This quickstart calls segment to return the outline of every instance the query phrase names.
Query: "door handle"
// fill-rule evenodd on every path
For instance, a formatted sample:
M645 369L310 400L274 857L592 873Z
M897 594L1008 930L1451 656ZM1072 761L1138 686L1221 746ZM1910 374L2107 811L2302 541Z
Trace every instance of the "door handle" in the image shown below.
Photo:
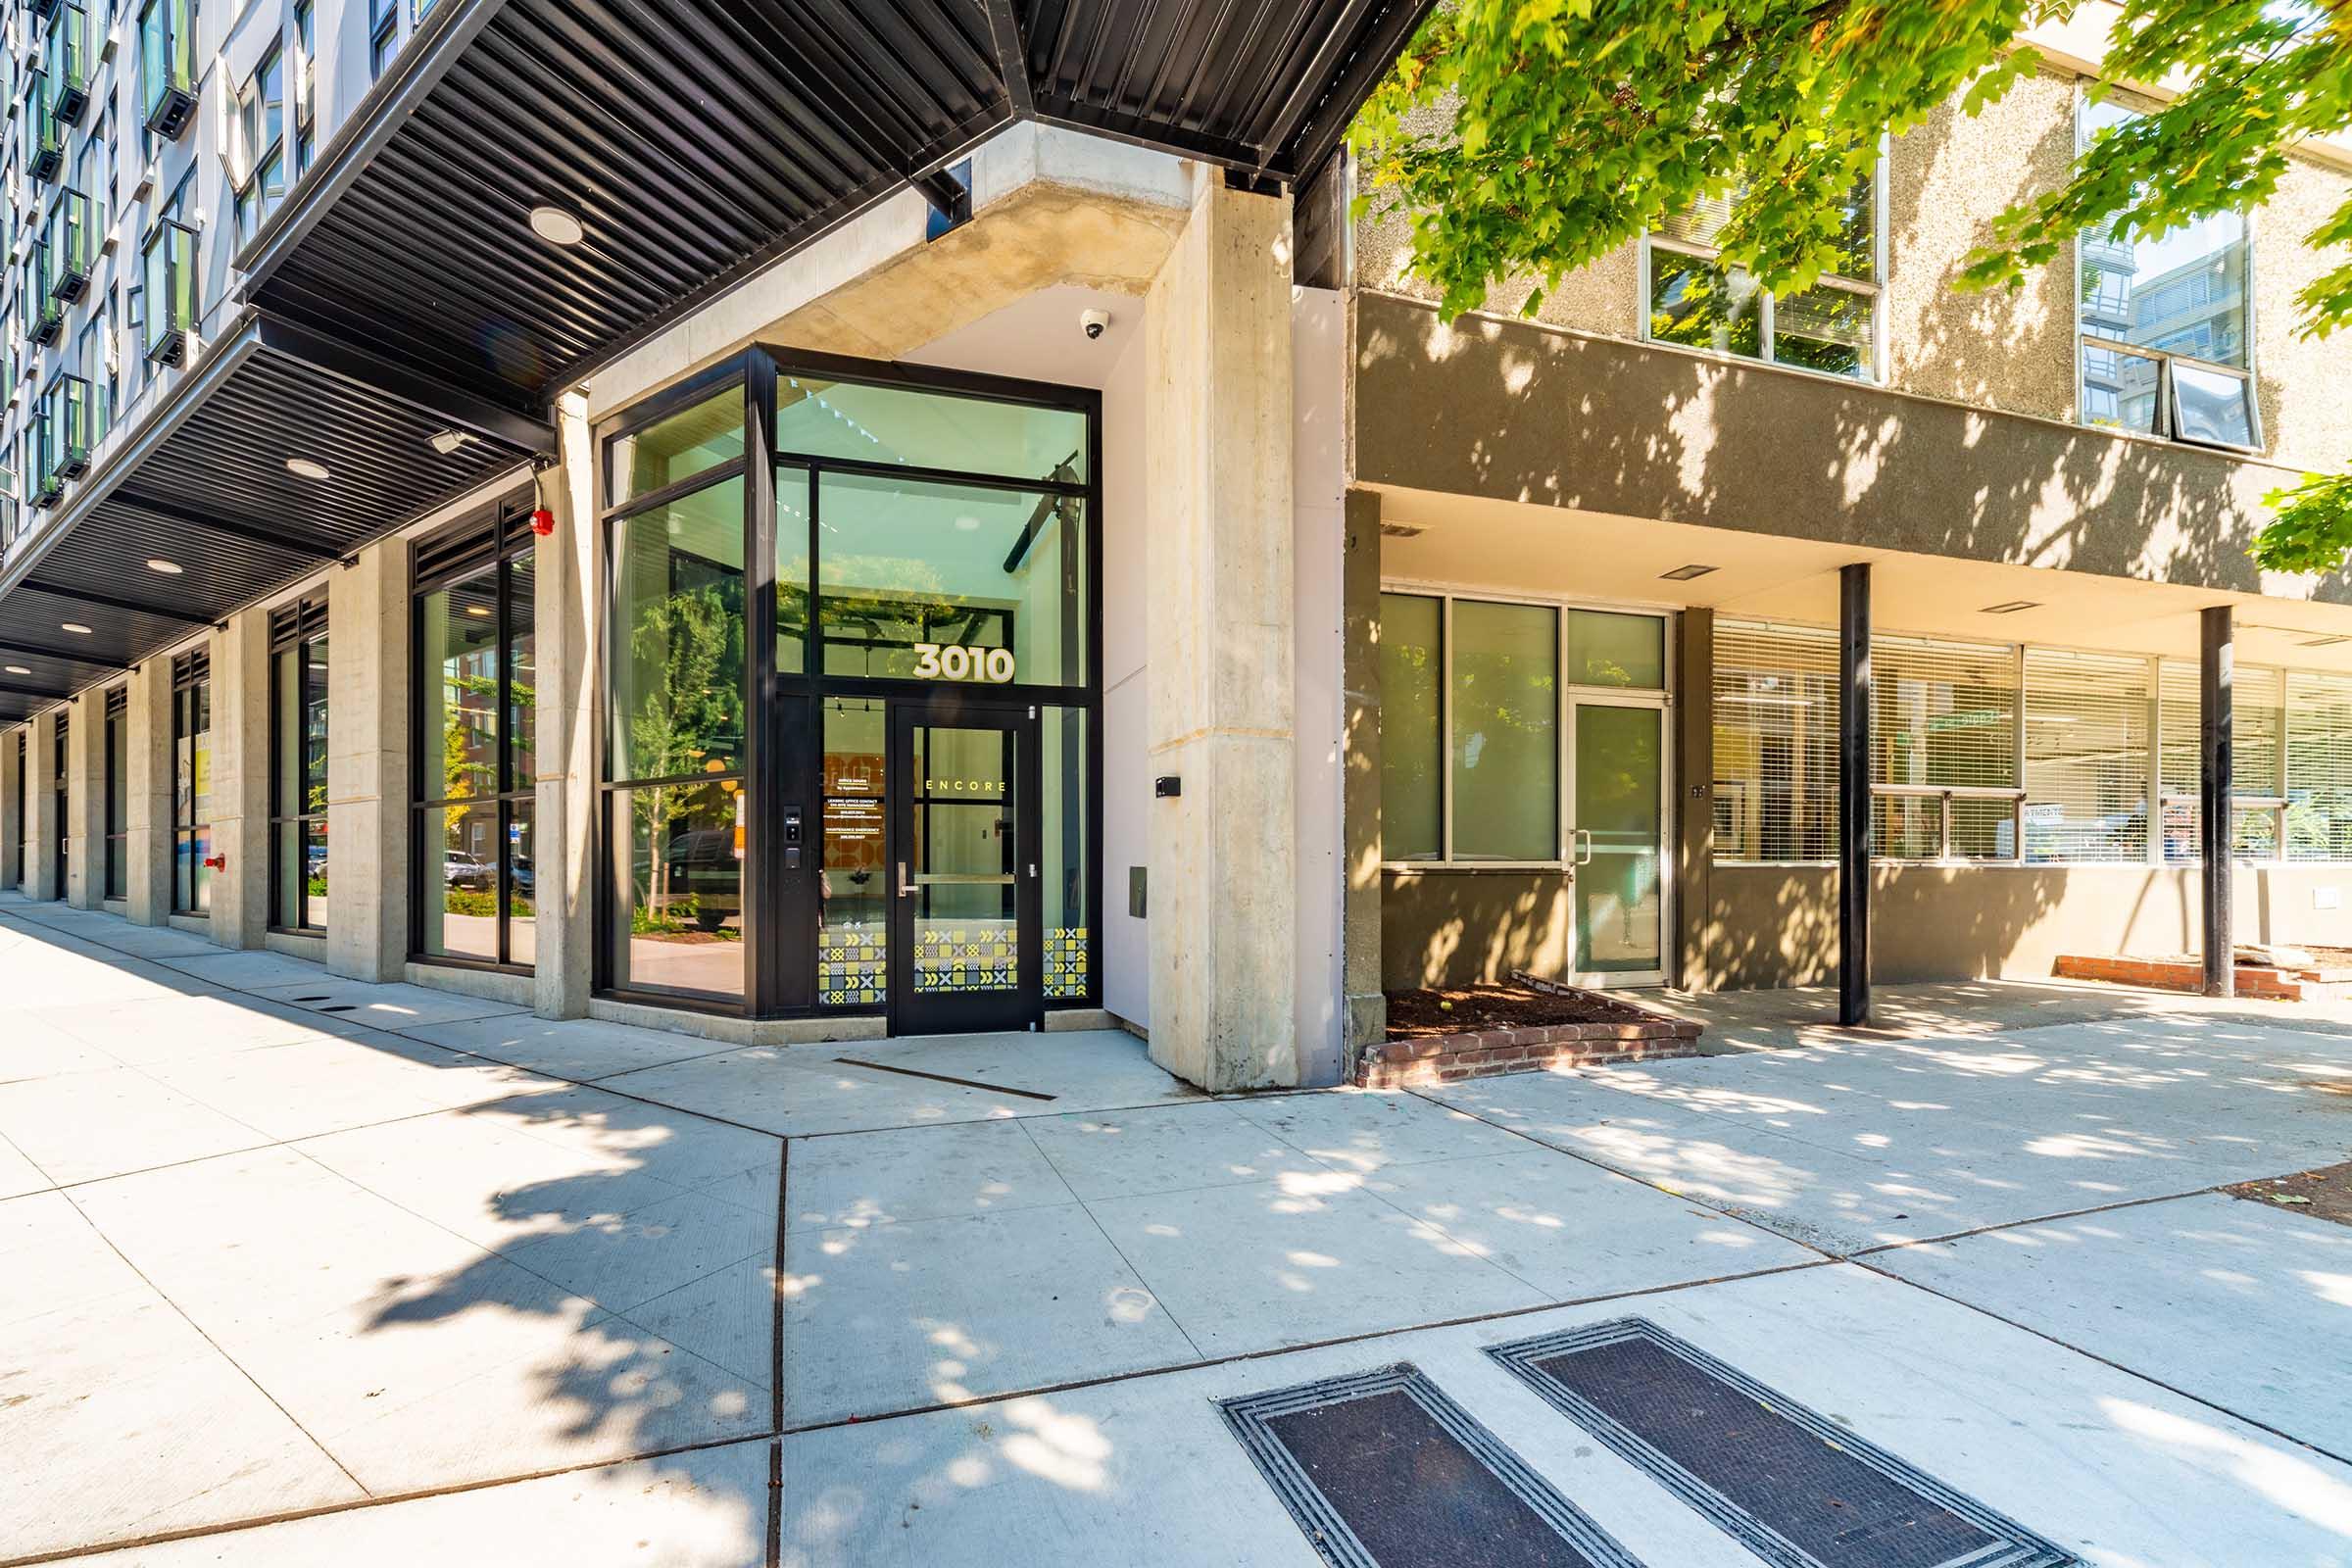
M898 863L899 881L898 894L902 897L912 897L917 891L908 876L907 862L903 860Z
M1570 837L1572 847L1581 842L1582 853L1572 857L1571 864L1575 866L1583 866L1591 863L1594 855L1592 836L1590 830L1581 828L1571 828Z

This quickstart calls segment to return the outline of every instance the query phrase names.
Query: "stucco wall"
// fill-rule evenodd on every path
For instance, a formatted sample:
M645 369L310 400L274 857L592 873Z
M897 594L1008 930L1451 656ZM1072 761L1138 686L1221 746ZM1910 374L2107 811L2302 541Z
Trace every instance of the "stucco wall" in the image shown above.
M1951 102L1891 145L1888 158L1886 313L1888 348L1886 383L1908 391L2057 419L2075 417L2073 251L2016 290L1961 292L1954 285L1969 254L1991 237L1990 220L2016 202L2064 182L2074 156L2074 80L2064 74L2047 74L2019 81L2003 99L1972 119Z
M2261 498L2293 473L2267 462L1898 394L1886 389L1478 315L1447 323L1422 302L1366 293L1357 299L1356 480L1776 535L2252 592L2264 587L2246 549L2269 514ZM2352 603L2352 584L2341 575L2314 584L2314 597Z
M1874 871L1872 937L1874 977L1883 982L2048 976L2061 953L2174 956L2197 950L2202 905L2196 868L2126 866L2022 867L1880 863ZM1693 986L1734 989L1819 983L1834 979L1837 963L1835 872L1827 866L1715 865L1710 873L1700 951L1685 956ZM2316 909L2314 891L2352 885L2352 866L2240 867L2233 908L2239 940L2352 945L2352 908Z

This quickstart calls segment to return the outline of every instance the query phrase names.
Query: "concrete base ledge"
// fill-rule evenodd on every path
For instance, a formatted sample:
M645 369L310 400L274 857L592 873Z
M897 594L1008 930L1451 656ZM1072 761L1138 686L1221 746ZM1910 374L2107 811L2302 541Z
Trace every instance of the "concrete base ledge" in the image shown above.
M535 981L532 975L473 969L412 961L406 965L405 978L411 984L529 1008L535 1005Z
M166 921L172 929L212 939L214 934L213 927L209 915L172 913Z
M268 951L291 957L318 962L324 965L328 957L326 939L322 936L270 930L265 934L265 946Z
M110 899L103 900L101 906L105 912L127 918L128 912L128 901L124 899Z
M784 1019L752 1019L595 998L588 1003L589 1018L679 1033L744 1047L836 1043L886 1038L888 1021L876 1016Z
M1044 1031L1048 1033L1106 1030L1122 1026L1114 1015L1104 1008L1071 1008L1047 1011L1044 1016Z

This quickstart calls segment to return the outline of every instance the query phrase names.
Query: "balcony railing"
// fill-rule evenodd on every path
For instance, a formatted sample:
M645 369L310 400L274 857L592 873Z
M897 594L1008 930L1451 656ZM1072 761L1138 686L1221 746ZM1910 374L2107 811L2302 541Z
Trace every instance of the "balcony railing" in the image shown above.
M94 262L89 201L82 192L69 188L60 192L58 203L52 211L44 236L47 258L47 292L54 300L70 302L79 299L86 289Z
M64 129L54 113L54 100L47 72L37 66L28 73L26 131L28 172L36 181L47 181L56 178L63 164L65 153Z
M48 78L51 117L58 124L69 126L78 122L88 103L88 20L83 7L69 0L56 10L43 44L42 67Z
M196 104L193 41L189 0L148 0L139 14L141 108L146 127L164 137L176 137L189 122Z
M44 396L41 422L42 488L45 494L53 489L62 494L63 482L80 478L87 472L90 453L89 382L79 375L64 374L54 379Z
M142 251L142 278L145 306L144 346L147 359L159 365L177 365L185 356L188 334L196 319L195 232L185 224L163 219L150 226Z

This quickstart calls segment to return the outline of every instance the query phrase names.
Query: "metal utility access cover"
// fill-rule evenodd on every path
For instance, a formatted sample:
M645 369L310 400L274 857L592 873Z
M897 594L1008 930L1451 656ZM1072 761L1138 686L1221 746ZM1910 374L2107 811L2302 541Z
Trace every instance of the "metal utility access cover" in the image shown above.
M1649 1475L1776 1568L2070 1568L2079 1558L1644 1319L1628 1318L1489 1348L1488 1354L1603 1444Z
M1398 1365L1222 1402L1227 1423L1319 1552L1339 1568L1444 1568L1470 1563L1485 1568L1642 1568L1635 1558L1412 1366Z

